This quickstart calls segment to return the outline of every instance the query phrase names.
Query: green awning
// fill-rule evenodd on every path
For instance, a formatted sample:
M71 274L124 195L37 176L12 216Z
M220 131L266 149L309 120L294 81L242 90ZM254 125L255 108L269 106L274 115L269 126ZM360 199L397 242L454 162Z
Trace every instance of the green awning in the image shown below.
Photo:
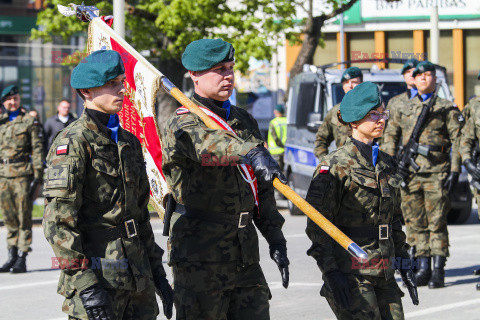
M28 35L31 33L31 29L36 27L36 16L0 16L0 34L19 35Z

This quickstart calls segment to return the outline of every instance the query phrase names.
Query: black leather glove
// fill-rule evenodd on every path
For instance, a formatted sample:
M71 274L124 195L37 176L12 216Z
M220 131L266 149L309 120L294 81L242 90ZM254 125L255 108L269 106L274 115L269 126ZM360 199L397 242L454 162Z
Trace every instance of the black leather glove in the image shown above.
M350 288L347 277L339 270L329 272L324 275L325 279L325 283L328 288L332 293L336 304L348 309L352 304L352 298Z
M272 157L268 150L264 146L259 146L249 151L245 157L245 163L251 165L253 169L258 180L264 182L273 183L274 178L278 178L282 183L287 184L288 180L287 179L282 172L278 164Z
M34 178L30 184L28 191L28 193L29 199L34 200L36 199L32 199L36 190L36 189L40 182L40 179L36 178Z
M464 161L464 165L469 174L471 175L474 180L480 180L480 169L478 169L474 162L470 159L468 159Z
M287 256L287 250L285 246L281 245L274 245L270 246L270 255L272 259L277 265L280 271L282 279L282 284L284 288L288 288L289 282L289 260Z
M459 173L457 172L451 172L445 181L443 187L450 193L454 187L455 187L458 182L459 177Z
M99 284L96 284L82 291L81 291L79 295L87 314L89 320L115 320L115 318L112 307L109 295Z
M400 269L401 277L403 281L409 292L412 302L415 306L419 304L418 294L417 290L415 273L410 269Z
M172 317L174 298L174 294L172 288L168 282L168 280L162 275L154 275L154 281L157 293L160 297L162 301L163 309L164 314L167 319L171 319Z

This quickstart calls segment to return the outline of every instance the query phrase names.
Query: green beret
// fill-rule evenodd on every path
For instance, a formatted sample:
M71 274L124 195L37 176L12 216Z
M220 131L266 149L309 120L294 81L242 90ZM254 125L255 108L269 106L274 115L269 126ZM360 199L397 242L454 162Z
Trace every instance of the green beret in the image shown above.
M282 104L278 104L275 106L275 110L283 114L285 111L284 106Z
M418 60L414 59L410 59L406 61L401 70L401 74L403 75L407 70L414 68L416 68L419 62Z
M342 75L341 79L341 83L345 82L344 81L359 77L363 77L363 75L361 69L357 67L349 67L351 68L347 68Z
M422 61L421 63L420 61L413 72L412 76L415 77L419 74L424 73L428 71L435 71L435 65L432 63L428 61Z
M348 92L347 92L342 101L340 107L341 116L343 121L348 123L358 121L364 118L369 111L378 107L382 104L382 100L378 86L371 82L363 82Z
M6 87L5 87L2 91L1 95L0 100L3 101L8 97L19 93L19 88L15 85L10 85Z
M191 42L186 48L182 56L182 63L185 68L190 71L202 71L207 70L219 63L234 61L234 55L235 51L232 44L219 39L202 39Z
M72 71L70 82L71 86L75 89L85 89L98 87L102 86L111 80L116 78L116 77L125 73L125 69L120 55L118 52L111 50L99 50L93 52L80 62Z

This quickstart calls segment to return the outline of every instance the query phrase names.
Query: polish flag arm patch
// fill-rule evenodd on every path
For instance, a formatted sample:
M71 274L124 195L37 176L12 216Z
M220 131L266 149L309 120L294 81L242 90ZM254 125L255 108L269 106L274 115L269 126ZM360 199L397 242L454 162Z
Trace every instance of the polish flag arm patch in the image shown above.
M325 174L329 172L330 168L330 166L322 165L320 168L319 173L321 174Z
M68 153L68 145L59 145L58 147L57 145L56 155L67 155Z

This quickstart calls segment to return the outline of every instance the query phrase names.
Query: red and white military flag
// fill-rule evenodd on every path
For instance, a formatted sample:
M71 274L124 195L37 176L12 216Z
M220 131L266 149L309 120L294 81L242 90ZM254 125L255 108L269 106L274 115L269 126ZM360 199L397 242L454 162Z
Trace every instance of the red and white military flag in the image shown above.
M126 83L125 81L126 92L123 103L123 107L119 114L121 126L136 136L141 143L150 185L151 203L163 219L164 209L162 203L164 197L168 192L168 187L162 169L162 155L160 135L157 124L155 108L156 95L160 87L160 80L163 75L122 38L115 33L99 16L90 21L88 33L88 53L98 50L114 50L120 53L125 67Z

